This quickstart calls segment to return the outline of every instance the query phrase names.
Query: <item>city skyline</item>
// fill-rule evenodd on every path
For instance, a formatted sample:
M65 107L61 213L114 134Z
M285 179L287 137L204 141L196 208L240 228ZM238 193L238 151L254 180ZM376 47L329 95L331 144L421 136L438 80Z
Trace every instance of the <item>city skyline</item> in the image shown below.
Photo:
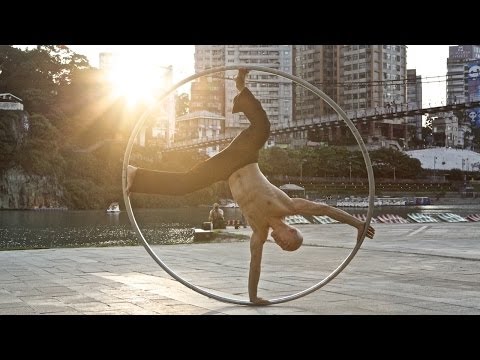
M176 82L181 80L194 73L194 57L195 45L68 45L73 51L86 56L93 67L99 67L99 54L102 52L110 52L123 57L129 57L132 61L139 60L143 62L149 61L157 66L166 66L173 65L173 81ZM417 75L422 76L423 107L445 104L446 99L446 80L448 51L450 45L407 45L407 69L417 69Z

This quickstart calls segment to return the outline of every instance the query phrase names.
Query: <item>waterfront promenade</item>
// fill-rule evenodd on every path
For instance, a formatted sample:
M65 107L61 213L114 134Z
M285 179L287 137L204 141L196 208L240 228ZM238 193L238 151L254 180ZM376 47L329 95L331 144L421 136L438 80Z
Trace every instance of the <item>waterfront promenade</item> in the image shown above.
M357 255L344 271L321 289L302 298L286 303L264 307L237 306L210 299L191 290L174 280L154 262L142 246L122 247L50 249L0 252L0 314L106 314L213 315L217 314L286 315L403 314L480 314L480 223L445 223L423 224L374 224L377 232L374 240L365 240ZM326 225L299 225L305 237L303 248L291 253L284 252L272 242L265 245L263 271L260 282L259 295L269 299L298 292L317 283L333 270L347 255L354 242L354 228L341 224ZM247 284L249 249L247 240L163 246L155 248L166 264L188 281L216 292L243 299L247 299ZM226 231L236 234L250 235L250 228L232 229Z

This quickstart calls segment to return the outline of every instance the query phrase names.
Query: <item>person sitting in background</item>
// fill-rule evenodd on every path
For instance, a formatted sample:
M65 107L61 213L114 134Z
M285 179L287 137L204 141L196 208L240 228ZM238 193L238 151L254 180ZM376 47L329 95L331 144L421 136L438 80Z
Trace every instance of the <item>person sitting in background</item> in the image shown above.
M221 210L218 203L214 203L213 206L212 210L210 210L209 217L209 221L211 221L213 225L213 229L220 229L225 228L224 213L222 209Z

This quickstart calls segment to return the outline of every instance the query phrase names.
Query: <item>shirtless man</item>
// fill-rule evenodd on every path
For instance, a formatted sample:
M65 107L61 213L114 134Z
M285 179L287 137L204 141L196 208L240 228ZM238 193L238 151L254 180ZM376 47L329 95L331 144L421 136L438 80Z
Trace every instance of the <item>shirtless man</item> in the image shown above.
M278 188L270 183L260 170L258 164L258 153L269 137L270 125L268 118L260 103L245 86L246 69L240 69L236 78L236 86L239 92L234 100L233 113L243 112L251 123L249 127L241 132L225 149L184 173L162 172L129 166L127 170L127 193L134 192L151 193L167 195L181 195L198 190L218 181L227 180L233 197L238 204L252 230L250 245L251 255L248 284L249 298L252 303L260 305L268 304L268 301L258 297L257 290L260 277L263 247L272 228L271 237L284 251L293 251L299 248L304 240L300 231L284 222L284 217L297 214L306 215L328 216L358 229L357 241L362 235L365 223L340 209L299 198L291 198ZM373 238L375 231L370 225L366 233L367 238Z

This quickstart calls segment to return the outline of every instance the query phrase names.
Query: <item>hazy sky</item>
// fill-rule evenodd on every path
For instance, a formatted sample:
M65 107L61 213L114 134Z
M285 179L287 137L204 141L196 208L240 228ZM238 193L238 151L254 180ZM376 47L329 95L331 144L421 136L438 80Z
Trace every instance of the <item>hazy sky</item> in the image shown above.
M447 72L447 60L449 53L449 45L408 45L407 52L407 69L417 69L417 76L422 75L422 101L424 107L428 107L429 103L432 105L440 105L441 101L445 105L446 93L446 77L431 78L437 76L445 76Z
M181 80L194 73L194 45L137 45L69 45L70 48L76 52L87 56L92 66L99 67L99 52L110 52L125 56L142 58L143 61L150 60L161 66L173 65L174 69L174 82ZM445 104L446 91L445 82L445 77L435 78L430 78L437 76L445 76L447 69L446 60L448 56L449 45L408 45L407 52L407 69L413 68L417 69L417 75L422 75L423 85L423 105L440 105L441 101Z
M194 73L194 45L67 45L74 51L80 54L87 56L92 66L99 67L99 54L102 52L110 52L122 56L126 56L130 57L135 56L142 59L147 62L149 59L157 65L164 66L173 65L174 71L174 81L181 80Z

